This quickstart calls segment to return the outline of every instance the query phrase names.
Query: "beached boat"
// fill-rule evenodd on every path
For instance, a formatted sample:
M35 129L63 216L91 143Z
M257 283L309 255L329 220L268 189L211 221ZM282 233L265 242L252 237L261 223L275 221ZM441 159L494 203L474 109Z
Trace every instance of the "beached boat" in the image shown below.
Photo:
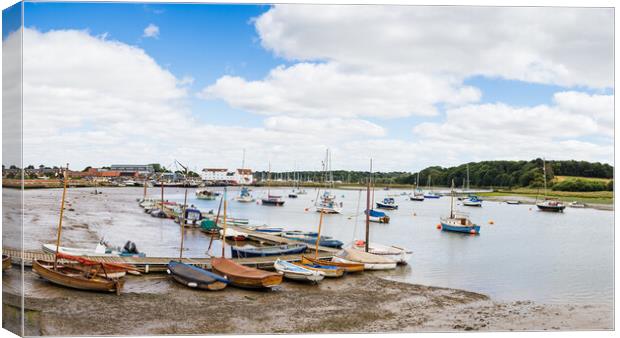
M99 242L94 249L59 247L57 251L57 245L49 243L42 245L42 250L47 253L54 254L58 251L59 253L74 256L99 256L120 257L146 257L145 253L137 252L134 242L128 241L121 251L109 248ZM132 248L134 250L127 250Z
M303 235L292 233L282 233L282 237L299 241L312 245L316 244L317 239L317 235L311 236L313 235L309 235L301 234ZM326 236L321 236L319 242L319 246L329 247L336 248L341 248L344 243L342 241Z
M325 275L322 271L308 269L302 266L278 259L274 263L275 270L282 274L286 278L293 280L302 281L310 281L316 283L324 279Z
M83 268L76 265L64 265L58 262L54 269L54 261L34 260L32 266L33 271L41 277L55 284L61 285L66 287L83 290L120 293L124 283L124 279L117 279L102 277L99 275L100 271L85 273Z
M346 273L362 272L364 269L364 263L352 263L354 262L349 263L337 262L330 260L324 260L308 256L302 255L301 263L307 265L314 264L324 266L331 266L343 269Z
M195 227L199 227L200 225L199 221L202 219L202 214L200 210L195 208L186 208L184 214L185 220L184 224L186 225L184 226ZM178 222L180 223L180 218L178 218Z
M386 257L391 259L399 264L407 264L412 254L412 251L396 246L390 246L371 242L368 246L368 252L373 254ZM365 250L365 241L361 240L357 240L350 244L350 247L361 251Z
M508 204L513 205L517 205L521 203L519 200L506 200L508 201L504 201Z
M213 271L225 277L233 285L237 287L254 289L265 288L270 288L281 284L283 276L280 274L266 271L244 266L226 258L216 258L211 258L211 262Z
M2 254L2 271L5 271L11 267L11 260L10 256Z
M371 209L370 212L369 218L370 222L381 223L389 223L390 219L390 217L386 214L384 212ZM365 211L366 214L369 211Z
M323 265L315 263L307 262L309 263L297 262L293 262L292 264L302 267L306 269L323 273L325 277L330 278L334 278L343 277L345 270L339 267L335 266Z
M197 190L195 193L197 199L202 200L215 200L217 196L216 195L215 193L210 190L206 189L200 189L202 190Z
M379 255L371 254L371 253L351 248L345 248L331 259L335 262L346 263L360 263L364 264L364 270L384 270L395 269L397 265L397 262L389 258Z
M480 226L477 225L472 222L471 221L466 213L459 212L455 210L454 205L454 182L452 182L452 193L450 207L450 214L448 217L444 217L440 218L440 227L442 231L457 232L461 233L474 234L479 234L480 230Z
M299 254L305 252L307 248L307 244L303 244L287 244L274 246L260 247L253 247L247 246L243 247L239 246L231 246L231 253L234 258L256 257L275 256L295 254Z
M381 201L376 202L376 207L378 208L392 210L398 209L398 205L396 203L394 198L390 197L386 197Z
M219 275L201 268L177 261L169 261L167 268L167 272L172 276L174 280L188 287L209 290L219 290L223 289L228 285L229 281L225 278Z
M478 207L482 207L482 200L478 198L478 197L474 195L470 195L467 199L463 200L462 203L465 206Z
M542 211L559 212L559 213L563 212L566 207L566 205L557 198L548 198L546 194L547 192L547 184L546 167L546 163L543 158L543 170L544 192L544 198L542 201L536 202L537 207Z

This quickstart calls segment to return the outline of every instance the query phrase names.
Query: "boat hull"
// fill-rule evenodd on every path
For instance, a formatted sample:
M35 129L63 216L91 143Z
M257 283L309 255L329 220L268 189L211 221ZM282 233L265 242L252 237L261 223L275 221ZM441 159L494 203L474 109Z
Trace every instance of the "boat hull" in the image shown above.
M409 197L411 201L424 201L425 197L423 196L411 196Z
M364 271L364 263L351 263L337 262L325 260L316 259L311 257L306 256L302 256L301 264L316 264L328 266L335 266L343 269L346 273L360 272Z
M273 206L282 206L284 205L284 201L280 201L280 200L277 201L265 199L262 199L261 201L262 205Z
M230 284L237 287L251 289L264 289L273 287L281 284L283 276L280 274L247 267L241 265L229 259L223 258L212 258L211 262L213 271L218 274L227 278Z
M457 226L446 224L448 223L441 222L441 229L442 231L453 232L471 234L479 234L480 232L480 226L476 225L468 226Z
M541 211L554 212L563 212L565 208L565 206L564 205L560 206L549 206L541 205L537 204L537 206Z
M268 247L264 249L258 248L245 249L240 247L231 246L231 252L232 256L237 258L256 257L260 257L275 256L284 255L299 254L305 252L307 248L307 246L303 244L299 245L296 245L289 248L283 248L279 250L268 250L272 248Z
M332 268L328 268L331 267L327 265L318 264L309 262L310 263L300 263L292 263L298 266L314 271L322 272L324 275L324 277L333 278L343 277L345 270L341 268L335 266L331 266Z
M188 287L214 291L224 289L229 282L219 275L197 267L193 267L186 264L174 261L171 261L168 265L168 272L176 282L177 282Z
M397 265L396 261L393 263L362 263L364 267L364 270L386 270L395 269ZM334 262L345 263L360 263L336 256L332 258Z
M40 260L34 260L32 265L33 271L43 278L55 284L71 288L82 290L104 292L115 292L119 295L124 283L124 279L119 279L117 280L95 276L91 278L87 278L83 276L83 271L72 268L68 266L64 266L59 263L57 271L53 269L53 262L51 262Z
M394 210L398 209L398 205L394 205L386 204L378 202L376 202L376 207L380 209L393 210Z

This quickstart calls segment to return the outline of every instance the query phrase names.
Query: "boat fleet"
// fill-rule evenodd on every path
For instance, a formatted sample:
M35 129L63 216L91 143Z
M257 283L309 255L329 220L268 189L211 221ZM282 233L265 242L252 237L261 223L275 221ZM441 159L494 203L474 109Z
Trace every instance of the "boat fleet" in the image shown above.
M380 201L374 201L374 190L371 161L366 196L365 220L366 228L366 239L357 239L346 245L341 241L321 234L324 216L342 213L342 203L336 202L336 195L331 192L332 186L326 185L323 192L314 202L319 215L317 232L292 230L264 225L250 225L249 220L230 217L227 213L227 188L221 193L204 189L196 190L196 199L214 200L220 196L218 211L203 212L188 203L188 191L186 186L183 204L164 200L164 185L161 185L161 198L147 198L145 185L143 198L138 200L140 206L151 216L170 218L180 224L181 229L179 257L167 263L167 272L175 282L190 288L215 291L224 289L229 285L249 289L269 289L281 284L284 279L317 283L326 278L338 278L347 274L369 270L393 270L400 264L407 264L413 254L411 250L398 246L370 241L370 222L389 223L390 217L383 211L374 210L371 206L388 211L398 209L397 199L389 196ZM124 284L125 274L140 274L133 265L97 261L91 257L145 257L144 253L138 251L135 243L128 241L123 248L114 248L102 240L94 249L80 249L61 246L63 216L67 186L67 171L65 169L63 190L56 243L42 245L43 251L54 256L52 260L34 260L32 266L35 273L52 283L74 289L120 293ZM209 267L190 264L183 261L185 228L195 227L210 235L221 239L221 254L218 258L212 255ZM450 209L448 215L441 217L437 228L447 232L479 235L481 227L473 222L467 214L457 209L455 201L462 200L461 206L482 207L482 200L475 195L457 196L453 180L450 195ZM273 272L242 265L239 260L249 258L273 257ZM238 244L250 240L254 233L271 235L282 239L271 241L277 244L254 246ZM565 206L562 202L546 198L536 204L540 210L562 212ZM417 182L412 194L408 194L411 201L423 201L427 198L441 198L431 190L429 177L429 188L426 193L419 190ZM248 187L242 186L238 195L231 200L243 203L255 201ZM281 196L273 195L267 187L267 198L262 198L261 205L284 205ZM334 250L329 259L319 257L320 248ZM3 272L10 268L10 257L3 255ZM227 240L233 242L230 246L231 259L224 256ZM305 190L295 187L289 197L305 194ZM569 203L573 207L585 207L580 202ZM323 164L327 178L329 166ZM506 202L510 204L519 204L519 200ZM328 151L325 164L331 160ZM546 196L546 175L545 171L545 192Z

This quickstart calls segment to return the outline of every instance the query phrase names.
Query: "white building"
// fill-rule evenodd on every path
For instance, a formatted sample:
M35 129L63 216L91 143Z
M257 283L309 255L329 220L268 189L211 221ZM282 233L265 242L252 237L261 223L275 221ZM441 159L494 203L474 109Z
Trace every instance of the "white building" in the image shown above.
M201 177L205 182L213 184L251 184L254 182L252 170L250 169L237 169L234 171L230 171L224 168L204 168L201 173Z

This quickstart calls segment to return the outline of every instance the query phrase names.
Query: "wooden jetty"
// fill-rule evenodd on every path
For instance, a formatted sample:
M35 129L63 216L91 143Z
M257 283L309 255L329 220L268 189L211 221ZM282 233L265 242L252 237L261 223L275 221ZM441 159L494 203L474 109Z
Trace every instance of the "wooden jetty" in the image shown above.
M121 257L99 256L87 256L91 260L101 262L123 264L131 264L135 266L137 270L144 273L157 272L165 272L167 268L167 264L172 260L178 260L178 257ZM20 264L23 260L24 266L31 266L33 260L49 260L53 261L54 258L52 254L48 254L41 251L29 250L22 251L17 249L3 248L3 254L10 256L13 264ZM288 261L301 261L301 255L286 255L282 256L274 256L233 259L233 260L240 264L257 268L272 269L274 261L279 258ZM211 269L210 258L183 258L182 261L187 264L195 265L207 269ZM334 254L326 253L319 253L319 257L324 259L331 258Z

